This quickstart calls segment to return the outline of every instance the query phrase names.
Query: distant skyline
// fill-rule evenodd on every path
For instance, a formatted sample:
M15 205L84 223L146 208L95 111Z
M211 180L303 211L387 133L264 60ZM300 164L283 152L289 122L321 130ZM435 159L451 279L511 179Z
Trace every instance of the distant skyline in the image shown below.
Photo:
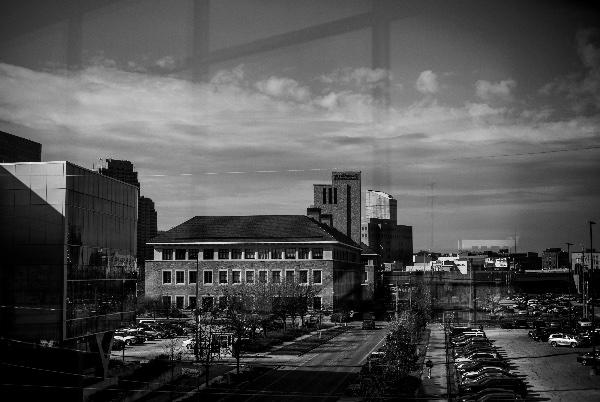
M202 81L194 81L189 63L194 51L193 1L150 0L142 2L110 1L82 15L79 41L69 40L66 16L73 12L73 1L63 1L55 19L44 15L53 15L43 3L7 1L0 10L0 130L43 143L43 160L69 160L90 168L100 157L131 160L140 174L141 193L155 200L160 230L168 229L196 215L304 214L312 199L312 184L329 182L332 170L361 170L364 193L368 189L385 191L398 200L398 223L413 226L415 250L430 248L433 216L433 249L455 249L459 239L504 239L518 234L519 249L539 251L571 242L574 251L589 247L588 220L600 221L600 28L593 2L531 1L418 1L392 2L400 17L390 22L389 68L373 68L371 31L367 28L214 63ZM226 0L209 2L208 49L214 51L370 11L371 1L291 1ZM81 65L66 69L73 43L79 44ZM19 21L26 17L39 25L25 32ZM382 104L381 92L389 91L389 107Z

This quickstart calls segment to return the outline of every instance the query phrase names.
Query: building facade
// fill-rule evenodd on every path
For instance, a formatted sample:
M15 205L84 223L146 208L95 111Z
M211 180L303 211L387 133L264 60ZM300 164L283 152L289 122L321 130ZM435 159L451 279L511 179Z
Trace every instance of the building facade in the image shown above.
M313 286L316 293L311 307L315 310L328 310L344 308L355 308L359 306L364 268L360 260L360 247L349 238L328 226L317 222L305 216L282 215L262 216L197 216L172 229L161 234L148 243L154 247L154 260L146 262L146 297L161 300L162 304L183 308L195 306L198 301L203 306L218 304L227 286L264 284L279 285L290 281ZM201 300L196 301L196 284L199 288L198 295Z
M329 216L331 220L331 224L335 229L351 238L355 243L360 244L361 240L360 232L361 218L361 172L353 172L349 171L339 172L332 172L332 184L314 184L314 202L311 208L316 208L320 209L320 214L325 217Z
M390 220L384 219L370 219L369 222L361 224L361 236L364 243L368 245L371 249L378 251L382 257L382 261L386 263L397 262L401 262L404 266L411 265L413 256L412 230L412 226L398 225Z
M567 252L566 252L559 248L548 248L542 252L542 269L547 270L551 269L568 268L569 266L569 260Z
M3 257L0 263L0 333L3 338L18 340L24 345L52 344L63 350L87 352L74 367L82 371L92 359L99 375L106 375L108 364L106 353L112 341L112 331L135 319L137 270L135 264L137 207L138 189L132 186L70 163L61 161L57 162L0 164L0 246Z
M153 200L147 197L140 196L138 200L137 235L137 264L139 272L138 293L141 297L144 293L145 279L145 259L153 259L153 249L146 244L149 240L157 235L157 213ZM134 165L129 161L125 160L107 159L104 166L99 168L99 172L104 175L111 177L129 184L135 186L140 190L140 183L138 179L138 173L134 169Z
M397 200L390 195L384 192L376 190L367 190L366 194L365 213L365 217L367 221L371 219L381 219L388 220L394 223L397 223Z
M29 162L41 162L41 156L42 144L24 138L0 131L0 163Z

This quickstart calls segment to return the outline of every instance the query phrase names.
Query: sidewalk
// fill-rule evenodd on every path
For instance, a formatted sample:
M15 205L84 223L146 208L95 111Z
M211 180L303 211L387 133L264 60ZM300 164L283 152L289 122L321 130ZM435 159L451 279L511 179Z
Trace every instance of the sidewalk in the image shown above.
M422 376L422 389L423 393L422 397L431 401L436 400L447 400L447 386L446 379L447 375L445 347L445 336L443 328L440 324L429 324L430 334L429 343L424 361L431 360L433 364L431 378L428 378L427 368L424 365Z

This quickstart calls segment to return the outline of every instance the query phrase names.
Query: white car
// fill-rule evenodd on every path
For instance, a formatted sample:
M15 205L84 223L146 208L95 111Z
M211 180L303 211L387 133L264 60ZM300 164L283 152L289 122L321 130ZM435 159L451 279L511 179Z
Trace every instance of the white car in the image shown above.
M499 355L497 353L489 352L475 352L466 356L457 358L455 359L455 363L459 363L462 362L479 360L490 359L498 359Z
M190 338L185 340L182 342L182 347L186 348L187 349L192 349L194 348L195 340L194 338Z
M125 345L131 345L136 343L137 341L135 336L127 334L123 332L118 332L120 333L115 333L114 338L115 340L119 340L123 341Z
M553 347L562 346L569 346L574 348L579 345L579 340L572 335L561 333L556 333L550 335L548 339L548 343Z

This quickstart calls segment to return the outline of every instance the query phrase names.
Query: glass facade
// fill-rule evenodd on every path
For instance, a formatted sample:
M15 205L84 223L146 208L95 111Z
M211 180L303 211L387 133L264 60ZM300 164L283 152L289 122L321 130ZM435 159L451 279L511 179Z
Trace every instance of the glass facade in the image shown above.
M114 329L135 318L136 288L137 271L135 262L138 189L134 187L66 162L0 164L0 217L2 254L9 257L2 260L1 267L2 298L2 333L20 338L48 339L61 340L89 335Z

